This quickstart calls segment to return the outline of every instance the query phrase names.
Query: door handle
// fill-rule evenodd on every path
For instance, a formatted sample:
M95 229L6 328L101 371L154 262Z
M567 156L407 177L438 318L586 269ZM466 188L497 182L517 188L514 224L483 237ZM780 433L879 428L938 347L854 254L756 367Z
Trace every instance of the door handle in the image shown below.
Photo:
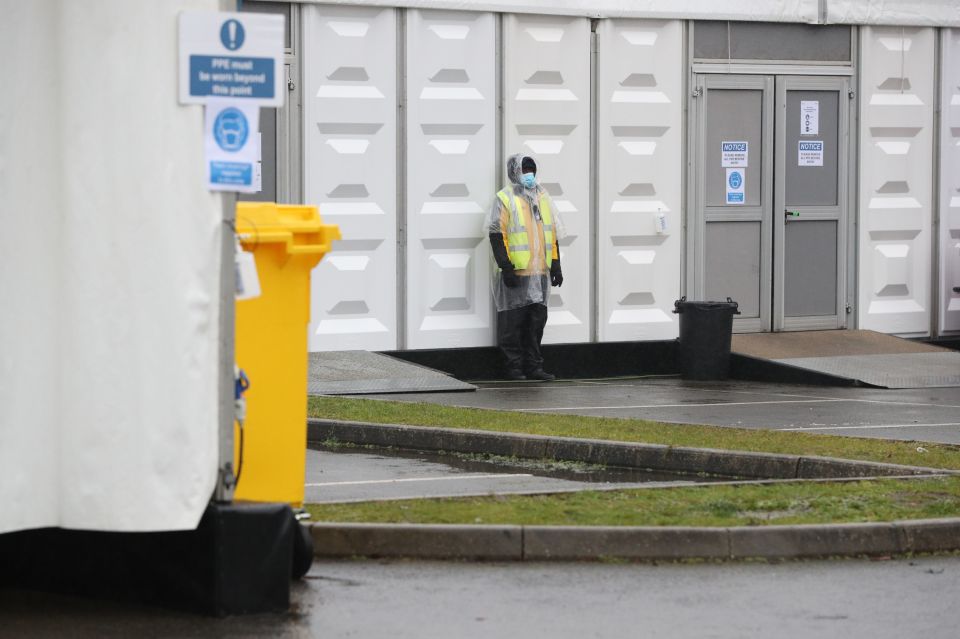
M792 218L797 218L801 215L799 211L784 210L785 220L789 220Z

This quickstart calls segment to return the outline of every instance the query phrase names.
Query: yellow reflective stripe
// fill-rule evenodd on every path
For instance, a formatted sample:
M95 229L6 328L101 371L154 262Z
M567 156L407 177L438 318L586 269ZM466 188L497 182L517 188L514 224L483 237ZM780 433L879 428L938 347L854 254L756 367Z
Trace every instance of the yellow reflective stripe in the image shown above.
M550 206L550 200L542 196L539 200L544 232L545 252L546 264L548 268L552 265L553 257L553 253L555 246L555 235L553 231L553 227L552 212Z
M522 221L520 220L519 207L516 201L516 195L504 189L497 193L497 195L505 207L510 211L514 224L522 226Z

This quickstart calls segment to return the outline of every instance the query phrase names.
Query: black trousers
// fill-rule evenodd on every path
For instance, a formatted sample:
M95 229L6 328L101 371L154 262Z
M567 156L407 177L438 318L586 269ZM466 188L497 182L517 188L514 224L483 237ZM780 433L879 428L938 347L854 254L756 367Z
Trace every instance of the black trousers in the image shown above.
M539 303L535 303L520 308L497 312L497 337L498 345L504 357L506 369L510 371L519 371L525 374L542 369L543 363L540 346L547 317L547 307Z

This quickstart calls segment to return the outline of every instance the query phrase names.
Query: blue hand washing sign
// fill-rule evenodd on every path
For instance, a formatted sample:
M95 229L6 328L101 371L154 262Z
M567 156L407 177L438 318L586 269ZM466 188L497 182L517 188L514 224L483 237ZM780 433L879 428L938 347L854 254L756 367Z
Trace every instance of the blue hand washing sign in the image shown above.
M220 30L220 38L222 43L225 48L231 51L237 50L243 45L245 37L245 31L243 25L237 20L231 19L224 22Z
M228 152L236 152L243 148L246 143L249 133L249 128L247 120L243 113L235 108L227 108L220 112L215 119L213 127L213 134L217 144L220 148Z

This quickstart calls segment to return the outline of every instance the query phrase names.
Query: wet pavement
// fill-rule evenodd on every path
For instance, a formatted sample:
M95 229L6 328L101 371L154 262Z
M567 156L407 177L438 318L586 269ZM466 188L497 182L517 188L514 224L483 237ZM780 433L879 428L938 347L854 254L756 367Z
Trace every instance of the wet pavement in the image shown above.
M104 639L139 637L272 637L288 639L358 637L370 638L575 637L687 637L872 638L924 637L934 639L955 637L960 618L954 595L960 591L960 558L951 556L879 561L861 560L726 564L472 564L428 562L315 562L306 579L293 585L291 611L286 614L255 615L218 619L147 607L22 592L0 591L0 637Z
M824 387L732 381L695 383L670 376L629 379L591 380L565 380L546 383L526 382L480 382L477 392L409 393L366 396L371 399L434 403L444 405L517 411L645 419L674 423L703 424L877 438L960 444L960 388L889 389ZM334 451L308 451L306 497L308 503L428 497L555 492L611 487L626 488L648 481L699 481L698 477L608 477L598 484L588 474L545 472L532 466L512 468L453 458L438 459L427 454L341 449Z
M685 381L675 377L599 380L568 380L545 383L478 383L478 391L470 393L421 393L378 395L369 398L508 410L644 419L675 423L704 424L758 429L795 430L838 435L960 444L960 388L889 389L823 387L734 381L714 382Z
M310 503L344 502L425 497L447 497L498 494L518 494L636 487L710 481L702 476L646 472L641 470L610 468L573 463L556 463L476 456L443 455L424 452L341 447L333 448L311 447L307 452L307 478L305 488L305 502Z

